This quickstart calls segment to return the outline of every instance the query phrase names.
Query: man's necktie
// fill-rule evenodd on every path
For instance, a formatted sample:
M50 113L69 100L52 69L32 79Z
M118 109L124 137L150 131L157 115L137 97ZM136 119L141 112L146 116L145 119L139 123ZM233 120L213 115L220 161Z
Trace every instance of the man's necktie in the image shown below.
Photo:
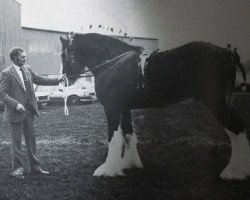
M30 84L25 72L23 67L20 67L20 69L22 73L23 78L26 90L27 99L27 103L31 105L32 105L32 94Z

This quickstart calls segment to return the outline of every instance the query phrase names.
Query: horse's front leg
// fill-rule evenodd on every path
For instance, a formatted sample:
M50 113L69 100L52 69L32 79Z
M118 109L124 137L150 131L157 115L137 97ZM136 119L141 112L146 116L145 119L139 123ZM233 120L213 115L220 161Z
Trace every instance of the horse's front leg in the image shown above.
M128 108L127 110L123 110L120 120L121 124L121 128L123 136L125 139L125 147L123 159L123 168L125 169L129 169L134 167L139 168L143 168L142 163L137 150L137 137L133 129L131 112Z
M122 148L124 145L124 137L123 139L120 123L120 109L114 105L109 105L111 106L104 106L105 112L107 118L108 128L108 135L109 145L108 154L106 160L101 166L96 169L93 175L96 176L112 176L110 177L124 175L123 171L122 152Z

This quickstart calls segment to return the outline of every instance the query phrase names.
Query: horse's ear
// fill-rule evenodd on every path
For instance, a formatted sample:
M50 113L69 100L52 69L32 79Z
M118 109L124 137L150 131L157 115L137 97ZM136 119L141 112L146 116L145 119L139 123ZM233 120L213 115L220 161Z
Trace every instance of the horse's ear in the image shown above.
M68 40L63 38L64 37L60 36L61 43L63 44L67 44L68 42Z
M62 43L63 43L65 39L61 36L60 35L60 39Z
M74 36L74 34L72 30L68 35L68 39L71 40Z

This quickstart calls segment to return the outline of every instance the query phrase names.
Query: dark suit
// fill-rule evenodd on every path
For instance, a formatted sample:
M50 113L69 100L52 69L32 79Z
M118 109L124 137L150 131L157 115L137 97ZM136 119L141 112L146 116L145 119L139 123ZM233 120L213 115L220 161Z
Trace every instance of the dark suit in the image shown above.
M41 166L35 154L36 152L36 143L34 129L34 115L39 116L39 112L34 91L33 84L34 83L37 85L55 85L59 84L58 78L51 78L43 77L35 73L29 66L25 65L24 68L31 90L31 99L28 104L26 91L18 74L15 69L13 65L2 71L0 75L0 100L5 103L5 109L4 118L10 122L12 143L12 164L13 170L23 166L23 159L21 149L21 136L23 132L25 140L30 161L31 170L35 168ZM18 103L22 104L25 108L25 112L16 111L16 107Z

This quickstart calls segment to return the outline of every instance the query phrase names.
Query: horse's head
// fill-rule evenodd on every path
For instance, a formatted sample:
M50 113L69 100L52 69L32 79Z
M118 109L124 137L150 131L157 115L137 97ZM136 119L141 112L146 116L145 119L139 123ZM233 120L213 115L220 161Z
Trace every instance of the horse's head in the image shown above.
M63 39L61 36L62 48L62 54L63 72L70 76L72 75L79 74L83 73L86 68L87 67L95 76L98 70L98 69L95 67L125 52L133 50L137 51L141 51L141 47L137 47L129 45L122 41L113 37L108 36L95 33L89 33L87 34L78 34L72 35L70 34L68 39Z
M95 45L93 45L93 42L89 36L89 34L81 35L77 34L75 35L68 35L70 36L66 39L65 39L61 37L60 38L62 45L62 55L61 53L63 67L63 71L67 76L78 75L82 73L83 73L86 68L84 67L88 67L93 73L94 69L93 66L95 66L99 56L97 53ZM94 44L98 44L94 42Z
M69 39L65 39L62 37L60 37L60 38L62 45L62 49L61 56L63 69L62 67L62 73L68 75L66 76L70 76L74 74L73 69L71 65L71 63L67 53L67 49L69 45L70 40Z

